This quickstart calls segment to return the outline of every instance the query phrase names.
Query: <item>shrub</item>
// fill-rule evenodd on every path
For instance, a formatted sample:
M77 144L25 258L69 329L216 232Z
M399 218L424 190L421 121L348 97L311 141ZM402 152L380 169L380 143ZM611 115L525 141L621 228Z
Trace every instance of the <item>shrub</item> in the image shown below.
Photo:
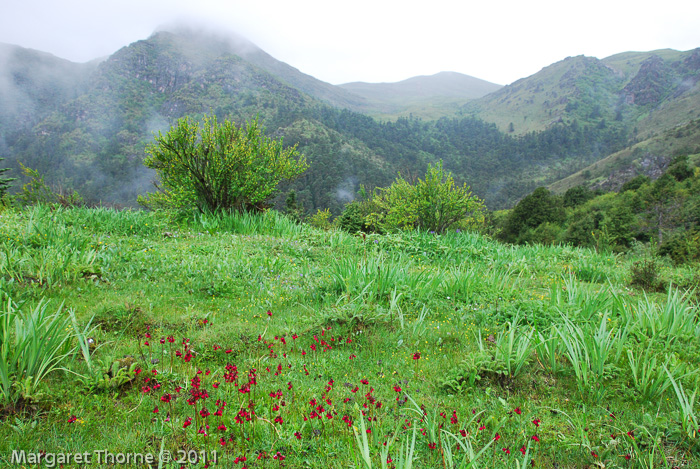
M309 217L308 222L313 226L320 229L327 230L331 229L332 226L330 221L331 213L329 209L322 210L318 209L317 213Z
M161 192L138 198L139 202L152 208L158 207L184 209L196 208L200 211L231 211L244 212L261 210L272 197L281 181L295 178L308 168L305 157L297 152L296 147L284 148L282 140L268 139L256 120L247 124L245 128L235 126L233 122L227 121L219 125L215 117L205 117L202 126L186 117L180 120L166 135L158 134L154 143L147 147L144 165L157 171L160 178Z
M646 291L657 292L661 292L665 290L663 282L659 279L659 269L655 259L645 259L643 260L634 262L631 268L632 277L630 283L631 285L642 289Z
M413 229L442 233L453 228L466 228L483 224L484 218L484 203L471 193L468 186L457 187L451 174L443 169L442 162L438 162L435 166L429 164L424 180L418 179L414 185L399 176L389 188L376 190L370 202L376 204L366 221L368 225L375 226L384 231L392 231L400 229Z
M359 231L363 231L367 230L365 223L365 218L366 214L364 213L362 203L354 200L346 205L341 215L337 219L338 227L350 233L356 233Z

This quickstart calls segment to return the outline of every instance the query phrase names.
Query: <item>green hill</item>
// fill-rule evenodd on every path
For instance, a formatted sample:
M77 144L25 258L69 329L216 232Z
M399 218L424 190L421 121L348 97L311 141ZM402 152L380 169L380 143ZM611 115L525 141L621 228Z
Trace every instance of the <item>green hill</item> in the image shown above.
M634 52L618 54L602 60L585 56L571 57L544 68L539 72L464 106L464 112L494 123L503 131L518 134L543 130L558 123L575 121L588 124L622 126L648 133L657 130L663 130L696 118L700 108L700 49L684 52L665 50L644 53Z

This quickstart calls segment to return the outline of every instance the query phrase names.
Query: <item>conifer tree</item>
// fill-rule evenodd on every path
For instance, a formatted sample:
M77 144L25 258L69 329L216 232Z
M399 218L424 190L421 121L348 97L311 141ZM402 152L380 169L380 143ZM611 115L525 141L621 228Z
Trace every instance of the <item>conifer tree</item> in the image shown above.
M7 172L11 168L4 168L0 170L0 198L2 198L6 193L10 185L10 183L16 180L16 178L8 178L3 176L3 173ZM4 160L4 158L0 158L0 162Z

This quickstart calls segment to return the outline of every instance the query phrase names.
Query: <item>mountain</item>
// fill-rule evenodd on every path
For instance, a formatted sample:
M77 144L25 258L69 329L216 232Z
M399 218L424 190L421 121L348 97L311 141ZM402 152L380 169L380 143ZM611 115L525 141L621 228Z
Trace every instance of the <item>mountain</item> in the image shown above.
M496 124L502 131L520 135L533 131L541 131L557 124L577 121L582 124L623 127L645 133L669 128L700 116L700 48L685 52L669 50L621 53L602 60L586 56L570 57L544 68L534 75L519 80L493 93L464 105L463 112Z
M97 67L97 61L84 64L77 64L46 53L8 44L0 43L0 114L0 128L5 132L11 132L34 124L67 102L84 93L90 75Z
M602 60L585 57L568 58L503 88L461 74L447 73L410 79L398 83L329 85L277 60L243 38L183 29L156 32L149 38L129 44L99 63L75 64L47 54L7 45L0 49L0 150L16 177L20 162L44 174L50 183L78 191L91 201L133 205L137 194L152 190L153 174L142 166L146 146L153 141L153 132L165 131L181 117L201 118L206 112L238 123L258 118L273 138L284 137L285 144L297 145L312 163L308 171L295 182L285 185L276 203L282 203L286 191L294 189L307 212L329 207L336 215L362 185L370 188L389 185L399 171L406 176L420 176L429 164L441 159L459 183L465 183L492 208L508 207L539 185L552 184L657 135L658 158L669 159L680 150L664 146L667 130L694 120L698 110L698 51L678 52L625 53ZM381 122L371 117L382 107L400 115ZM433 121L409 112L420 107L440 117ZM695 135L693 126L682 131Z
M460 106L471 100L482 97L501 88L502 86L466 75L454 72L441 72L434 75L413 77L399 82L391 83L375 83L355 82L338 85L343 89L365 98L366 104L359 109L367 114L379 117L392 117L414 115L418 117L427 117L434 118L453 113Z

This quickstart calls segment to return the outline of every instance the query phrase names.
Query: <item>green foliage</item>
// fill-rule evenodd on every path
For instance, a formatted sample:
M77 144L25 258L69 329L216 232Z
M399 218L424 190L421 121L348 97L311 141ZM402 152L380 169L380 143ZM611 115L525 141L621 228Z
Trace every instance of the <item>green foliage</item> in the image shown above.
M507 242L522 242L522 236L526 234L527 230L537 228L542 224L547 222L552 223L561 223L565 217L565 213L559 199L553 195L544 187L536 188L533 193L525 197L513 208L505 222L504 228L498 236L503 240Z
M659 247L659 255L664 256L669 256L675 264L681 264L694 262L700 260L700 229L697 228L686 231L682 231L674 234L666 239L663 244Z
M0 242L29 254L7 269L28 269L29 259L51 249L64 250L73 242L95 252L107 281L60 278L60 286L42 286L2 272L0 284L15 300L28 299L24 312L31 313L38 293L56 305L64 302L77 313L62 330L70 336L76 360L61 363L70 373L52 373L34 393L39 416L28 406L0 426L0 445L20 450L41 447L49 453L63 448L68 437L85 452L106 447L120 451L210 450L216 445L220 464L229 467L244 454L250 462L280 454L266 466L306 467L469 467L540 467L594 465L642 467L663 467L663 458L697 464L697 386L700 328L696 299L672 288L667 297L630 291L626 286L632 258L565 246L506 246L473 232L452 231L440 236L417 230L361 237L338 230L325 231L294 222L272 210L256 214L205 214L177 219L168 213L37 206L3 211ZM668 266L669 277L694 279L693 268ZM188 404L195 388L210 396ZM220 416L214 402L229 402Z
M304 216L304 209L302 204L297 201L296 191L293 189L289 191L289 192L285 201L285 207L284 213L292 220L300 224Z
M563 203L565 207L574 207L582 204L595 197L595 193L585 186L579 185L567 190L563 196Z
M60 188L55 189L45 182L44 177L37 170L29 168L20 163L24 176L29 179L23 186L19 193L15 197L18 203L24 206L28 205L47 204L59 204L65 207L71 207L80 206L84 204L83 198L76 191L68 192Z
M182 119L165 135L159 132L154 142L147 147L148 157L143 161L146 166L156 170L160 178L162 191L158 196L139 199L144 205L154 207L170 207L182 210L196 208L200 211L233 211L244 212L262 210L275 192L280 181L296 178L308 167L305 157L297 152L296 147L284 148L282 140L268 139L256 120L248 123L245 128L236 126L228 120L219 126L216 116L205 116L202 125L186 117Z
M624 183L620 190L621 193L627 191L635 191L645 184L650 184L650 177L643 175L639 175Z
M374 195L372 201L376 206L376 210L368 215L366 224L380 228L384 231L393 231L403 229L435 232L441 234L451 229L462 229L483 224L483 202L473 195L466 185L459 187L455 183L451 173L445 171L441 161L435 165L429 164L424 179L418 179L415 184L411 184L402 177L397 178L390 187L378 190Z
M64 313L62 305L53 312L48 311L48 302L42 300L32 310L25 309L27 305L18 305L7 295L3 291L0 307L0 401L4 404L16 404L21 401L37 400L41 392L40 387L50 373L60 368L62 363L71 354L71 321L69 316Z
M661 292L665 290L664 284L660 278L658 261L653 258L648 258L634 262L631 268L631 276L630 285L641 289L645 291L656 292Z
M16 178L9 178L2 176L5 172L9 171L10 168L2 168L0 171L0 200L4 197L7 192L8 188L10 187L10 183L16 180ZM4 158L0 158L0 162L4 160Z
M308 218L308 223L313 227L324 230L330 230L332 226L330 219L332 215L329 209L322 210L318 209L316 213Z
M352 201L345 206L342 213L336 220L337 225L341 229L351 233L363 232L368 231L365 222L366 216L368 215L367 210L369 208L370 204L366 202Z

